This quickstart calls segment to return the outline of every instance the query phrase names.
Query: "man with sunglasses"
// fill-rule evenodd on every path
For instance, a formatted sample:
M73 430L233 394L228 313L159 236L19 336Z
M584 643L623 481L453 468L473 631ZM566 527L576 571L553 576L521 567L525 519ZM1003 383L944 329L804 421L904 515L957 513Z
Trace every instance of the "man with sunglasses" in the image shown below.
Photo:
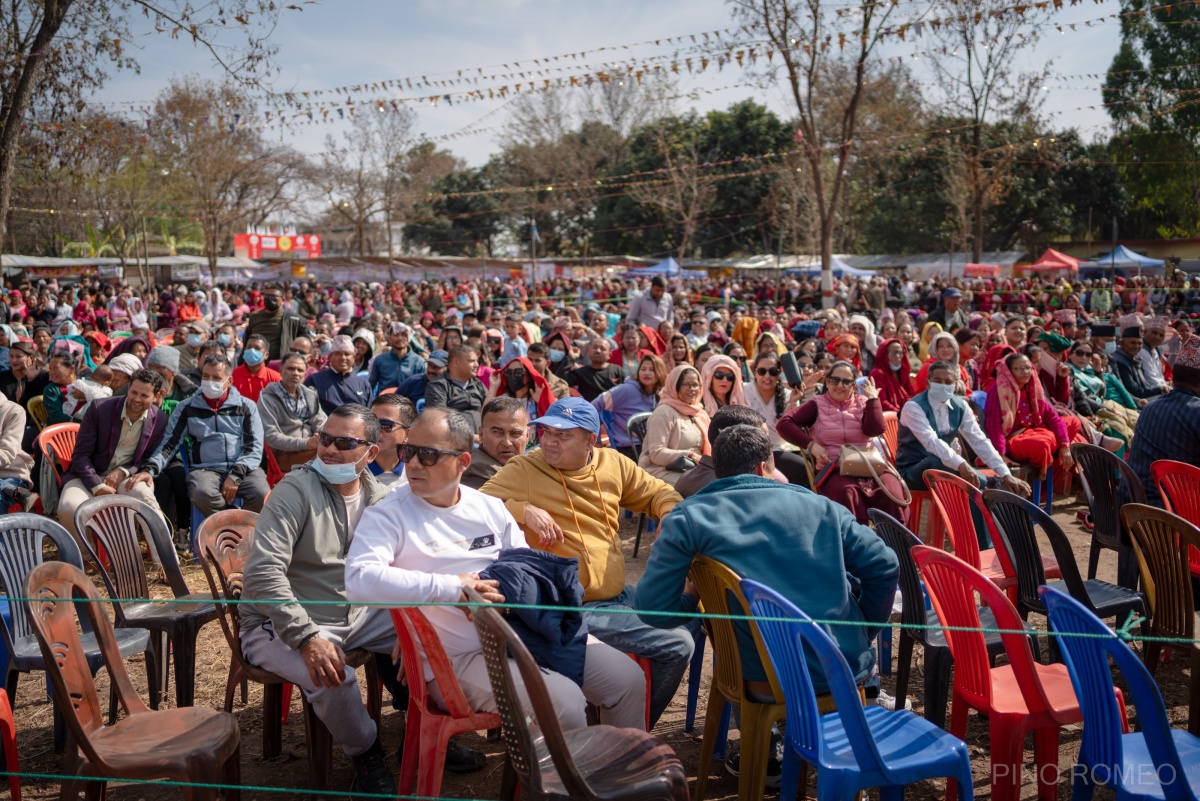
M317 458L305 465L298 465L277 484L256 523L252 548L245 568L240 638L246 659L300 687L315 713L355 765L355 790L371 793L395 794L395 784L386 763L376 726L362 702L354 668L346 665L345 652L356 649L391 655L396 635L387 609L352 605L345 589L345 556L363 511L381 501L388 490L365 468L378 456L380 431L377 417L364 406L349 403L332 411L318 435Z
M522 526L530 546L564 557L578 559L585 604L591 611L585 616L590 634L619 650L651 660L651 727L671 702L692 653L699 620L690 620L675 628L659 629L648 626L631 613L635 588L626 583L625 560L618 534L622 508L660 520L682 499L674 489L613 449L595 447L601 429L598 411L583 398L567 397L551 405L545 414L530 423L539 426L539 448L511 459L480 491L504 501L507 509Z
M502 502L460 484L462 476L470 463L474 434L470 418L452 409L426 409L416 420L402 449L410 484L392 490L379 505L368 510L356 530L345 563L347 597L354 600L390 603L428 603L423 612L438 634L468 702L475 710L495 712L497 708L479 640L466 609L434 605L467 601L465 587L471 587L492 603L505 602L497 580L483 580L479 574L495 564L503 549L527 549L526 538ZM619 727L643 728L645 721L645 680L636 664L618 651L588 637L582 685L553 669L541 674L561 723L567 730L586 727L585 699L599 707L602 722ZM409 681L423 676L435 701L443 703L441 691L428 666L407 665ZM518 676L518 691L524 696Z
M410 399L398 393L389 393L378 397L372 402L371 409L378 419L380 427L379 453L375 459L367 465L370 472L384 485L389 487L407 482L400 450L407 440L407 432L417 416L415 406Z

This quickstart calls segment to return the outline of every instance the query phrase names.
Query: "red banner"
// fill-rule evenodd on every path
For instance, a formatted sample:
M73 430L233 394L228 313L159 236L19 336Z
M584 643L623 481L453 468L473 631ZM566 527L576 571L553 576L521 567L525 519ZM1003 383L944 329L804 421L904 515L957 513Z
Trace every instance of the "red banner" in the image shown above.
M248 234L235 234L234 239L235 256L257 260L266 259L321 258L321 243L319 235L311 234L289 235Z

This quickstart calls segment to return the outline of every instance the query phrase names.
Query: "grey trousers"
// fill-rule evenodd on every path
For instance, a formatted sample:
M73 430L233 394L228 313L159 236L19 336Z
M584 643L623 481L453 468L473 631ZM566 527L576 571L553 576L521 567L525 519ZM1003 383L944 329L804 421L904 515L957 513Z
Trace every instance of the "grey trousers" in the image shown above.
M299 687L319 718L328 728L334 741L342 747L348 757L360 755L369 749L377 737L377 729L363 702L353 668L347 667L344 682L335 689L319 688L313 684L300 652L289 647L275 633L270 621L240 634L244 657L253 664L278 675ZM396 634L388 609L374 607L362 612L351 626L321 626L321 637L341 647L343 651L362 649L376 653L391 653L396 640Z
M215 471L194 469L188 472L187 480L189 500L206 517L228 508L221 491L224 475ZM265 475L261 469L257 468L245 476L240 483L235 497L242 499L244 509L258 513L262 508L270 489Z

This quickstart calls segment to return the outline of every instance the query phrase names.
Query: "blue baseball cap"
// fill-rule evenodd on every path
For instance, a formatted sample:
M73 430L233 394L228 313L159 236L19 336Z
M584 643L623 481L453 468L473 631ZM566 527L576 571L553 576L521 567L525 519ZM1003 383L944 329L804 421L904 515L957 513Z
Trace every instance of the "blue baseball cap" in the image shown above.
M448 365L448 352L444 350L435 350L430 355L427 360L430 363L443 368Z
M597 411L588 401L579 397L567 397L553 403L543 416L531 421L529 425L539 425L561 430L579 428L599 436L600 432L600 419Z

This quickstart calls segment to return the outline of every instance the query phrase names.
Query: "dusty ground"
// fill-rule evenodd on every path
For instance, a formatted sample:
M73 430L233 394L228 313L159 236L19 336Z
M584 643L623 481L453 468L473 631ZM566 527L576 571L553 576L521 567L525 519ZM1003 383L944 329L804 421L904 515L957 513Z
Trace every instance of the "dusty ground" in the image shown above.
M283 733L283 753L275 760L262 759L261 688L251 684L248 705L235 701L234 711L242 731L242 780L249 787L304 788L307 777L307 751L298 693ZM60 758L53 752L51 708L40 676L24 675L14 704L22 771L55 775L60 769ZM229 651L216 622L202 629L198 649L196 704L219 708L223 703ZM485 770L463 777L446 774L441 793L448 798L488 799L498 797L502 764L502 745L476 734L466 736L463 742L490 755ZM690 777L696 775L709 674L706 666L695 735L683 734L687 677L674 701L653 733L675 748ZM1188 662L1178 655L1159 669L1158 676L1174 726L1186 726ZM975 797L990 797L986 720L972 715L967 734L976 776ZM1074 519L1079 506L1064 498L1057 504L1055 517L1072 538L1078 563L1086 569L1089 536ZM149 787L112 785L108 796L116 801L179 798L181 791ZM622 520L630 582L636 582L644 567L653 535L644 540L638 559L632 557L635 518ZM385 699L382 735L395 771L399 769L395 753L403 727L403 714L392 710ZM736 799L737 784L720 763L714 763L707 789L707 799ZM1078 751L1082 727L1074 725L1062 731L1059 766L1069 770ZM54 781L24 781L23 794L26 799L56 799L59 787ZM335 749L335 788L343 792L350 788L352 773L349 761ZM944 798L944 782L936 781L909 787L908 798ZM246 800L312 797L282 789L277 792L243 791ZM1100 563L1099 577L1115 582L1116 554L1105 550ZM922 692L922 651L917 646L909 692ZM140 657L130 660L130 672L140 691L146 692L144 665ZM197 566L184 569L193 591L207 590L203 574ZM102 672L96 681L102 699L107 697L108 677ZM1070 798L1070 783L1065 779L1059 783L1059 798ZM883 688L894 691L895 673L883 676ZM1026 782L1021 798L1035 798L1036 787ZM921 697L913 697L914 711L922 712ZM1032 740L1027 743L1026 759L1032 761ZM1035 625L1044 625L1044 620L1034 619ZM1050 553L1048 543L1043 543L1044 552ZM164 584L157 591L168 594ZM6 786L0 798L7 798Z

